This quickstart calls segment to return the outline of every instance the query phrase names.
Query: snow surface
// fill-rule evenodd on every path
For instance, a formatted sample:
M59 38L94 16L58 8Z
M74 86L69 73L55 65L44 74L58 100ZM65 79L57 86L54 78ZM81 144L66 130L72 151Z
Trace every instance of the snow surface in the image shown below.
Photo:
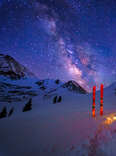
M34 85L38 95L32 98L32 110L27 112L22 112L22 108L25 106L26 101L15 102L11 104L5 104L8 105L12 105L16 108L12 116L8 118L4 118L0 120L0 156L116 156L116 149L115 151L116 143L116 124L115 120L116 114L116 105L115 84L109 87L104 90L104 115L102 116L99 115L100 98L100 93L98 90L96 97L96 107L97 111L94 119L91 114L92 102L92 94L79 94L71 92L66 89L62 88L58 89L54 94L58 96L62 96L62 101L59 103L53 104L53 99L54 95L45 97L45 91L41 91L36 84L32 81L28 83L29 79L26 84ZM0 103L1 107L4 103ZM18 83L18 81L15 82Z

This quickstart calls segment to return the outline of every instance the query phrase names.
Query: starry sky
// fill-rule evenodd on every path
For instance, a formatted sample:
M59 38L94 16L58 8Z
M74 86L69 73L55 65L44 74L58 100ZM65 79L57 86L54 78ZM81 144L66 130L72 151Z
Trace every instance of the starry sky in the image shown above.
M38 78L43 79L49 78L52 79L60 79L63 81L74 80L89 91L90 91L93 85L97 85L99 90L100 83L104 83L105 87L111 84L116 81L116 0L0 0L0 53L7 54L12 56L36 75Z

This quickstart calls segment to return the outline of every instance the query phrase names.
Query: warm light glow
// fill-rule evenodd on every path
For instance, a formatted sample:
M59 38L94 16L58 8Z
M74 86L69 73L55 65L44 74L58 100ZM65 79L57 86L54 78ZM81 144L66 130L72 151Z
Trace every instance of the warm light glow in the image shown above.
M111 114L111 115L105 118L107 119L103 122L107 125L110 125L114 122L116 121L116 116L115 116Z
M116 116L114 116L113 119L116 120Z
M112 124L113 120L109 117L107 117L105 121L105 124L109 125Z

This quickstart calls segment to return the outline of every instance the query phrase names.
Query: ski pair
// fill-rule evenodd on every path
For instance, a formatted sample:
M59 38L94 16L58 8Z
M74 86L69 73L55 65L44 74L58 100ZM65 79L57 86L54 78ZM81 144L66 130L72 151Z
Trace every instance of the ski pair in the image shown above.
M102 117L103 113L103 84L101 84L100 91L100 114ZM95 117L95 106L96 92L96 86L93 86L93 98L92 111L92 116Z

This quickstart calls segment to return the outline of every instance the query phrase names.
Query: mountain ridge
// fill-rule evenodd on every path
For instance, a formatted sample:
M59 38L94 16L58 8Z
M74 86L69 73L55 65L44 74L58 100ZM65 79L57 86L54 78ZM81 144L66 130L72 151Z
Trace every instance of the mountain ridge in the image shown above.
M34 74L29 71L26 67L22 65L12 57L8 55L0 54L0 75L2 75L8 77L12 79L19 79L29 76L34 76Z

